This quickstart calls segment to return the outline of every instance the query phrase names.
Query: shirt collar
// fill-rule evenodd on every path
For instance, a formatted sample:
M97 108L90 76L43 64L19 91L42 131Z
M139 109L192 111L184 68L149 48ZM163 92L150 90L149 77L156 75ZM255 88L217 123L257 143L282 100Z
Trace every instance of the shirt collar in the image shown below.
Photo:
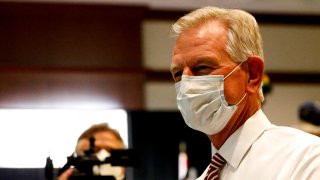
M237 168L248 150L249 150L251 146L265 130L271 127L272 125L265 115L260 108L253 116L252 116L239 128L231 135L219 150L219 152L213 145L212 148L213 154L217 152L230 164L233 168Z

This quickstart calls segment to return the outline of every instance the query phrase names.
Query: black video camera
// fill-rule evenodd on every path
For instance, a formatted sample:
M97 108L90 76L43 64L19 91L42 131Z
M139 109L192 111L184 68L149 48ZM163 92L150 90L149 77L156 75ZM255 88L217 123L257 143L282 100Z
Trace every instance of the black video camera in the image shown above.
M320 126L320 101L315 101L313 102L307 102L301 105L299 109L299 117L303 120L317 126Z
M83 179L98 180L102 179L105 180L115 180L114 176L109 176L95 175L93 171L94 166L98 166L104 164L111 164L111 166L121 166L126 167L131 166L135 166L137 162L135 156L133 149L119 149L110 151L110 156L104 159L104 161L100 161L97 157L95 153L94 144L94 139L92 136L90 139L90 148L84 152L84 155L78 156L73 153L72 155L67 157L67 162L58 172L58 177L65 171L71 167L75 168L75 171L69 179L70 180L85 180ZM53 179L51 174L49 163L47 158L46 173L46 177L48 180Z

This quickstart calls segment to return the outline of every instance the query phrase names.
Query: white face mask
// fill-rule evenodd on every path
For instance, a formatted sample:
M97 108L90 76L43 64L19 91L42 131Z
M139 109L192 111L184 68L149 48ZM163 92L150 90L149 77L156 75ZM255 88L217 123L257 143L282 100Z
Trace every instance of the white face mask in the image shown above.
M111 164L109 163L106 164L96 165L93 167L93 171L94 175L108 176L112 176L117 180L123 180L125 176L123 170L123 168L119 166L111 166ZM105 149L101 149L96 155L97 157L100 161L104 161L107 158L111 156L111 154L107 151Z
M236 67L223 79L223 75L188 76L183 75L181 81L175 84L177 95L177 104L185 122L189 127L202 132L208 135L216 134L222 130L226 125L236 110L239 103L243 100L246 95L246 93L237 104L229 106L224 97L224 80L234 72L242 63L241 63Z

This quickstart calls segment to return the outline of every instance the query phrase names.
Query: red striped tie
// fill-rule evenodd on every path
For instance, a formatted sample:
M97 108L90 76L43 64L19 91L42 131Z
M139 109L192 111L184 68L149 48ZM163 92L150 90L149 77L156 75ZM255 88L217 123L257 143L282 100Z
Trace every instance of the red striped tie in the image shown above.
M217 153L212 157L211 162L209 166L209 169L205 178L205 180L218 180L219 178L219 172L221 168L225 163L226 162L222 156L219 154Z

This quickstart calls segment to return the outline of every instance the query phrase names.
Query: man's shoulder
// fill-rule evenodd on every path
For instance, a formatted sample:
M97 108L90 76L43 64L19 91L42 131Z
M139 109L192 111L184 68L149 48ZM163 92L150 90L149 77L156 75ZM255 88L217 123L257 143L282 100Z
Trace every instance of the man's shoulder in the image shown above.
M266 139L266 141L270 141L270 143L272 143L281 144L287 148L287 149L291 147L294 148L300 147L301 148L307 148L310 146L312 146L320 148L320 137L314 135L303 131L296 128L283 126L272 126L272 127L266 130L263 134L262 138Z

